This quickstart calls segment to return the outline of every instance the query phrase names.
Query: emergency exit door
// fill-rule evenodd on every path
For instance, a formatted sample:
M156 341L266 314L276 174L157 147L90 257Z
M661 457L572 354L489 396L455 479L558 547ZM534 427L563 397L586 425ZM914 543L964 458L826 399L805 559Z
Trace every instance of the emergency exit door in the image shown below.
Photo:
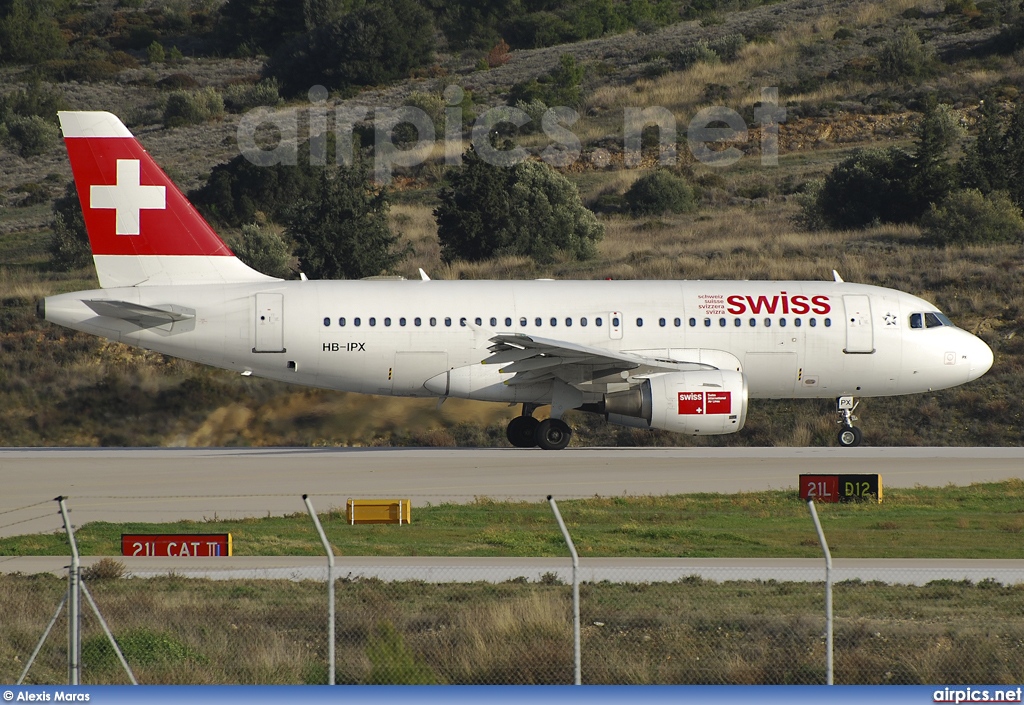
M256 295L255 318L255 344L252 352L261 353L279 353L286 352L283 341L283 294L277 293L261 293Z

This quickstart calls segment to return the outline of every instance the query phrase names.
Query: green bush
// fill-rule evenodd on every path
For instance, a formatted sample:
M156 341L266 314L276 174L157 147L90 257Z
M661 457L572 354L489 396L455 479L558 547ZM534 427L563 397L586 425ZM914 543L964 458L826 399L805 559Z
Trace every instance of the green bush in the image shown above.
M885 45L879 54L878 61L881 76L909 78L917 78L933 73L936 59L934 52L930 47L923 44L916 32L908 27L903 27L896 36Z
M949 245L960 245L980 243L1019 242L1024 238L1024 217L1019 209L1004 191L995 191L985 196L978 189L965 189L952 192L939 206L932 205L923 222L927 233L938 243Z
M267 275L284 279L290 278L292 274L291 263L293 257L291 251L276 229L269 226L252 223L243 226L241 235L230 242L231 248L243 262L254 269Z
M66 104L59 92L51 85L36 80L23 89L16 90L0 96L0 122L4 122L12 116L37 116L56 124L58 110L65 110Z
M893 147L882 150L859 150L836 166L824 180L813 199L805 199L802 220L806 223L820 223L832 228L862 228L877 222L913 222L927 209L927 202L921 204L910 187L914 174L914 156L901 149Z
M89 266L92 262L92 254L80 202L74 182L67 184L64 195L56 200L53 211L54 215L52 226L54 233L48 245L49 258L49 267L56 271L71 271Z
M269 166L256 165L240 154L228 162L214 167L206 183L200 188L189 193L189 198L209 219L236 227L259 220L261 213L270 220L281 221L286 211L305 195L316 189L320 171L310 163L309 141L299 146L295 165L280 164ZM333 135L328 135L326 150L328 155L333 153L334 146Z
M162 63L165 61L166 55L164 48L161 43L155 39L148 47L146 52L147 54L147 61L150 63Z
M311 30L282 46L267 64L266 72L279 80L285 96L304 95L311 85L320 84L332 89L346 90L356 86L379 85L407 77L412 70L426 65L433 60L436 43L431 15L415 0L378 0L369 2L329 23Z
M35 115L25 117L14 116L5 120L6 134L5 141L10 149L17 151L19 155L26 158L43 154L54 148L59 142L59 130L52 122Z
M255 84L237 84L229 86L225 91L223 99L225 106L230 112L239 113L261 106L274 106L279 104L281 100L278 82L272 79L261 81Z
M17 64L34 64L62 56L67 48L67 43L53 14L55 10L52 3L45 0L13 0L7 5L8 11L0 20L0 63Z
M500 255L530 256L540 262L551 262L560 251L580 260L596 255L595 243L603 237L604 229L593 214L582 205L577 188L563 176L544 163L528 161L509 167L489 165L472 149L465 154L463 167L450 169L440 195L440 205L435 211L442 257L447 262L458 260L477 261Z
M348 278L355 279L379 275L391 269L407 255L408 249L397 248L399 238L391 232L387 217L389 204L386 192L375 188L370 180L366 166L361 160L351 167L322 167L318 169L316 185L309 195L301 198L285 215L288 233L296 243L296 251L302 271L313 278L324 279Z
M655 215L668 212L677 213L691 212L696 210L697 204L693 191L686 181L666 170L659 169L637 180L627 191L624 198L629 210L638 215Z
M581 85L585 71L569 53L560 56L559 66L544 76L514 85L509 93L507 104L512 105L522 102L527 104L538 100L549 106L577 106L581 99Z
M720 55L704 40L699 40L691 46L685 48L671 53L668 57L673 66L679 69L684 70L699 63L712 64L717 64L720 60Z
M201 124L210 120L222 117L224 113L224 100L212 86L194 91L175 91L168 96L163 115L163 122L166 127L176 127L192 124Z

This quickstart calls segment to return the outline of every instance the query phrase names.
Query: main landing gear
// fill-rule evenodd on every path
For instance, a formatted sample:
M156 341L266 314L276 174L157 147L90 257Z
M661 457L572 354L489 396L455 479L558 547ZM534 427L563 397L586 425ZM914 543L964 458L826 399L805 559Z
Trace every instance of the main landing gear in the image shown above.
M838 397L837 404L837 411L840 417L837 423L843 426L838 435L838 441L840 446L847 447L854 447L860 445L862 438L862 432L858 427L854 426L852 422L858 420L858 417L853 415L853 412L859 404L852 396Z
M506 431L507 438L514 447L521 448L539 447L545 450L561 450L567 446L571 437L571 428L563 420L551 418L539 421L531 416L537 406L528 404L523 404L523 414L511 420L508 425Z

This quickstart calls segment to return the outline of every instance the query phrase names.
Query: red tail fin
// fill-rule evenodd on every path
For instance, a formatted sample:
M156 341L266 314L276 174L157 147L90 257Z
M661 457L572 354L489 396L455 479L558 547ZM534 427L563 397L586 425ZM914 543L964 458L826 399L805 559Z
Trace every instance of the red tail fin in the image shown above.
M153 160L116 116L106 112L60 112L59 116L100 281L102 287L252 281L271 279L241 264L222 240Z

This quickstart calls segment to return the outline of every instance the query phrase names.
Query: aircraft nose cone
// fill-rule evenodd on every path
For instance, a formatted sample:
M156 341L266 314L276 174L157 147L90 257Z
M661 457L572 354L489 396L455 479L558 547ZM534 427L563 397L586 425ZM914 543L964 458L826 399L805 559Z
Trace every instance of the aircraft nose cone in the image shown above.
M970 369L969 374L969 379L973 380L978 378L985 374L991 367L993 363L993 353L990 347L983 341L975 336L974 343L968 352Z

